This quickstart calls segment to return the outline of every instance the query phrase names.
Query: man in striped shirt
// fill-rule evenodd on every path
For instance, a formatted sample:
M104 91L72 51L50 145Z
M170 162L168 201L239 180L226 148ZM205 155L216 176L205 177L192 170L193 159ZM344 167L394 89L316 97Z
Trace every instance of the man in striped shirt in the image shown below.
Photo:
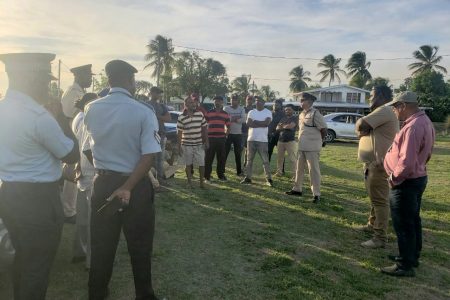
M215 108L207 113L206 117L208 124L208 138L210 147L206 150L205 165L205 178L207 181L211 181L212 164L216 155L217 155L217 167L216 171L219 180L226 181L225 172L226 153L225 148L226 139L229 133L230 121L230 117L228 113L223 110L223 100L222 96L216 96L213 98L214 102Z
M177 126L178 134L178 138L179 152L183 157L186 167L185 169L189 186L192 186L192 176L193 164L198 165L200 177L200 187L204 189L205 159L205 149L208 149L209 145L207 134L207 124L203 113L197 110L195 101L190 97L185 98L185 111L178 118Z

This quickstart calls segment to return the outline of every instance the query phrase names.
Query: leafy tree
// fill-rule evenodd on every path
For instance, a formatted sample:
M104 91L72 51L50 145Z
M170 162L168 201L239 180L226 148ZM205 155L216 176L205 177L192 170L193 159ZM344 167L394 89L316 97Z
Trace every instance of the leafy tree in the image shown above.
M195 52L184 51L178 54L175 64L175 72L177 76L172 82L172 87L176 92L179 95L187 94L193 92L199 93L202 97L203 101L206 97L216 95L223 95L227 93L229 83L226 72L226 68L220 62L210 58L206 59L202 58Z
M291 82L290 85L290 90L293 92L298 92L302 91L308 87L307 81L308 82L312 81L311 80L309 71L304 71L303 67L304 66L300 65L291 70L289 73Z
M255 89L255 87L252 87L251 80L251 76L249 75L242 75L240 76L235 78L231 83L231 89L232 91L240 96L240 98L244 98L248 95L250 94L252 89Z
M274 101L277 97L279 94L279 92L271 89L272 88L268 85L264 85L257 91L258 95L262 96L265 101Z
M303 90L305 91L312 90L314 89L321 88L323 87L319 84L318 83L310 85L308 87Z
M373 78L363 87L367 90L371 90L374 86L385 86L393 88L392 87L392 85L390 83L388 78L378 77L374 78Z
M98 93L104 89L109 87L108 78L102 73L101 73L97 75L101 77L98 80L96 76L93 76L93 88L94 92Z
M419 61L415 62L409 65L409 69L413 70L412 76L415 76L429 70L438 70L444 72L442 73L447 73L447 69L437 64L442 60L442 56L438 56L437 53L439 48L438 46L424 45L420 47L420 49L413 52L413 57Z
M147 95L150 91L151 87L153 86L150 82L143 80L137 80L136 83L136 94L142 94Z
M404 83L400 84L399 88L397 89L395 89L395 93L401 92L405 91L410 90L411 85L412 81L412 78L410 77L408 77L404 79Z
M445 82L442 74L433 70L427 70L420 73L413 78L411 84L411 90L417 93L419 98L420 106L431 107L434 109L428 113L433 121L440 122L444 121L445 117L450 113L450 91L449 87Z
M350 86L352 86L360 88L364 88L365 85L367 81L358 74L355 74L351 79L349 83Z
M144 68L153 68L152 77L156 77L156 85L159 86L160 80L161 75L166 74L171 74L173 65L175 60L174 57L174 48L172 45L172 39L159 35L157 35L153 41L152 39L146 47L148 52L145 56L144 59L149 62Z
M348 62L346 66L348 70L347 74L352 77L351 82L353 82L353 86L356 86L361 88L365 86L365 85L372 77L368 69L372 63L366 60L366 53L361 51L356 51L358 52L353 53Z
M330 54L321 59L317 66L321 67L326 69L316 74L322 76L322 78L320 79L320 83L321 82L325 81L328 76L329 78L329 85L330 87L332 81L334 82L336 78L339 83L341 82L339 75L339 73L346 76L346 72L344 70L340 69L339 65L341 61L341 58L336 58L331 54Z

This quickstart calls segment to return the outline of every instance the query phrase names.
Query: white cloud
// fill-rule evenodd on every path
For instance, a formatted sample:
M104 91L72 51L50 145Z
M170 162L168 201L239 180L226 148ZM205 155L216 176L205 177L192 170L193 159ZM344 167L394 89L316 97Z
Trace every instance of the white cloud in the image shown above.
M55 53L69 67L87 63L94 63L94 71L99 72L108 60L118 58L126 59L142 70L146 43L158 33L173 38L174 44L209 49L279 56L320 58L330 53L342 58L341 68L345 65L347 58L356 50L366 51L368 59L388 57L410 57L412 52L421 45L427 43L440 46L440 54L450 54L450 3L445 1L347 1L325 0L320 2L291 0L283 1L254 0L244 1L233 0L227 1L176 1L102 0L97 1L5 0L0 5L0 26L1 52L28 51L43 51ZM224 63L230 75L250 74L254 77L281 79L276 81L254 80L258 85L269 84L284 95L288 93L288 71L301 63L318 81L317 61L265 59L199 52L205 56L212 57ZM372 61L372 75L398 79L392 82L397 85L409 74L406 66L412 61ZM72 77L65 66L62 73L63 89L70 83ZM0 66L0 92L6 89L5 75ZM138 77L149 79L150 70L139 73ZM450 70L450 57L445 57L442 64Z

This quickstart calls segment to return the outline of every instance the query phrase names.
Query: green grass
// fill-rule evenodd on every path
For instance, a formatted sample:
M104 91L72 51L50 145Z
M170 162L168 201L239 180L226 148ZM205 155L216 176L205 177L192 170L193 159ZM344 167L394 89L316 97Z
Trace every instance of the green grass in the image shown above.
M377 268L390 264L385 255L396 252L395 234L390 230L388 248L380 250L367 250L360 247L360 243L369 237L353 229L367 221L369 201L364 188L361 163L356 160L357 144L352 142L328 144L321 154L321 165L323 176L322 203L315 205L310 202L311 195L308 186L304 188L304 198L286 197L283 192L291 188L289 165L288 175L282 179L275 178L275 188L263 186L262 166L256 160L254 184L250 186L240 185L231 167L234 160L232 156L227 171L228 183L214 182L208 190L185 189L185 175L181 171L171 182L171 192L156 194L157 224L154 243L153 280L155 291L161 298L174 299L405 299L448 299L450 295L450 172L450 138L440 137L429 165L429 183L423 199L422 215L424 231L424 243L423 256L415 278L393 278L381 275ZM81 265L70 265L73 226L66 225L63 238L52 273L47 299L87 299L87 274ZM111 283L112 299L131 299L134 292L130 263L123 239L118 250L113 277ZM5 275L0 275L0 299L10 299L9 283Z

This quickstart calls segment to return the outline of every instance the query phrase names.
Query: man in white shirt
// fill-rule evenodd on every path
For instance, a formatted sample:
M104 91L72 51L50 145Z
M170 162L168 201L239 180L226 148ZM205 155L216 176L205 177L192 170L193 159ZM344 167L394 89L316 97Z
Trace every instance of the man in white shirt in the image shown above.
M251 184L253 161L256 153L258 152L263 162L263 166L266 177L266 185L273 187L273 182L271 176L268 152L268 126L272 119L272 113L264 107L265 101L260 97L256 96L254 99L256 100L256 109L251 110L248 114L246 123L249 128L247 143L247 156L246 177L240 182L243 184Z

